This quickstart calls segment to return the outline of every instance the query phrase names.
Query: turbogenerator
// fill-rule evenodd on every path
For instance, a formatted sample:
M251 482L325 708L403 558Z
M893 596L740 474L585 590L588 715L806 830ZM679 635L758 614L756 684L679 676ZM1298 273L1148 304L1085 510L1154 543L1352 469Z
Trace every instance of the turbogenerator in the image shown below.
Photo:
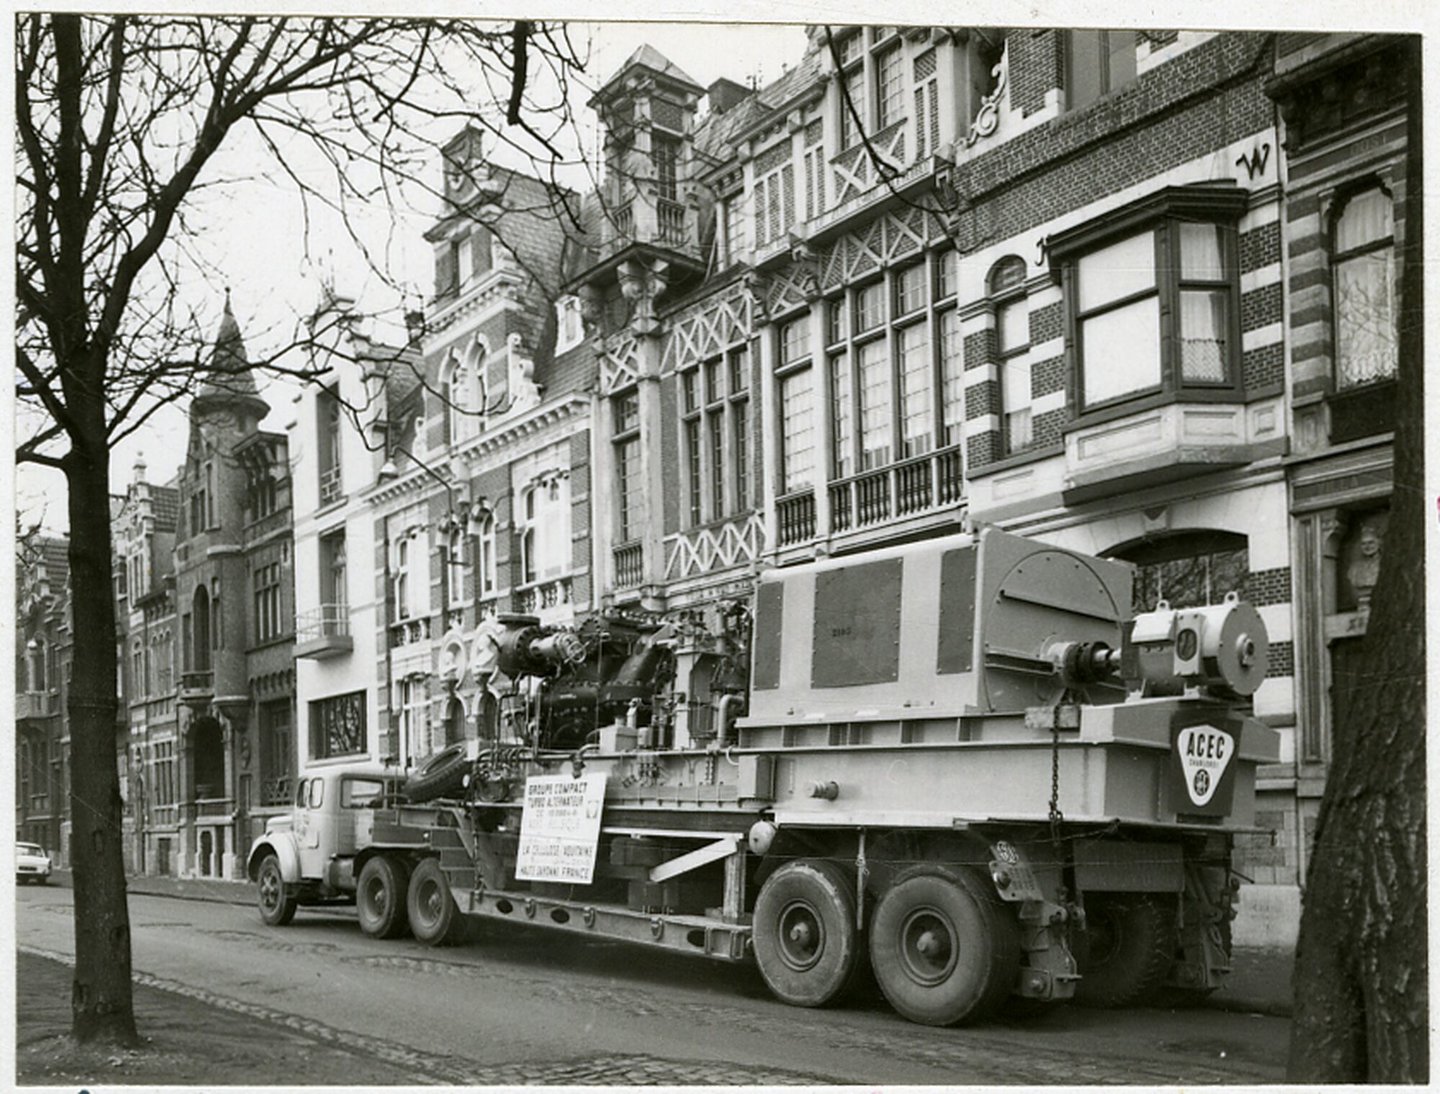
M1279 735L1252 715L1251 698L1266 678L1267 634L1258 612L1232 594L1219 604L1131 613L1131 567L989 529L760 573L751 602L654 619L601 614L571 629L513 615L486 622L469 637L467 680L482 698L474 737L439 752L406 778L385 767L315 769L300 781L294 818L277 818L249 853L265 920L287 923L299 905L352 898L367 933L448 943L467 920L507 920L756 964L770 991L791 1005L824 1006L870 975L893 1007L912 1021L945 1026L1066 1001L1124 1007L1165 993L1178 1000L1216 990L1227 972L1239 880L1231 865L1234 835L1254 828L1256 765L1278 760Z

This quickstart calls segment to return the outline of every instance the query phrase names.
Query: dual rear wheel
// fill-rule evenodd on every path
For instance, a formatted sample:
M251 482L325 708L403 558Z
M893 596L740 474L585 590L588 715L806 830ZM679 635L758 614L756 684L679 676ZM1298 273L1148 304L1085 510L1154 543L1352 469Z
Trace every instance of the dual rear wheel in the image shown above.
M1020 959L1018 928L1014 918L971 870L924 864L901 873L879 901L871 923L868 956L877 983L895 1010L910 1020L929 1025L951 1025L980 1020L998 1008L1015 985ZM838 863L822 860L797 860L780 867L764 884L755 905L753 938L757 964L769 988L779 999L793 1005L822 1006L834 1001L859 980L865 968L852 878Z

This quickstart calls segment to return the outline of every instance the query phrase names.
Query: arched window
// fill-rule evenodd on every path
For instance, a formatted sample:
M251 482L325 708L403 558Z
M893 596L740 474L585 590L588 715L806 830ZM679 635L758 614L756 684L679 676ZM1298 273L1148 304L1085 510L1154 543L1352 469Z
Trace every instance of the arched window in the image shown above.
M1033 442L1032 417L1033 396L1031 370L1028 352L1030 345L1028 304L1025 291L1025 262L1013 254L998 261L988 274L987 287L995 314L995 343L1000 384L1003 449L1007 454L1022 450Z
M520 543L522 583L546 581L570 572L571 526L568 474L552 473L533 484L521 496Z
M462 356L453 350L442 369L441 380L441 394L445 404L448 437L450 444L459 443L474 437L480 433L486 406L484 371L487 351L483 342L477 339Z
M1132 609L1137 612L1153 610L1162 599L1174 609L1220 603L1230 591L1243 596L1249 571L1247 538L1237 533L1211 530L1193 530L1152 537L1116 548L1107 554L1136 564Z
M466 562L465 554L466 540L463 528L457 526L449 532L446 542L447 591L447 607L454 608L462 607L465 602L465 584Z
M483 600L494 594L497 588L496 573L496 558L495 521L493 513L485 512L479 520L475 538L475 556L474 560L475 578L475 594L477 599Z
M1394 378L1398 359L1398 310L1392 197L1378 185L1351 194L1332 214L1331 248L1337 389L1343 390Z
M423 529L416 528L402 533L394 544L394 566L393 583L396 617L400 619L419 619L430 613L430 575L427 560L427 541Z

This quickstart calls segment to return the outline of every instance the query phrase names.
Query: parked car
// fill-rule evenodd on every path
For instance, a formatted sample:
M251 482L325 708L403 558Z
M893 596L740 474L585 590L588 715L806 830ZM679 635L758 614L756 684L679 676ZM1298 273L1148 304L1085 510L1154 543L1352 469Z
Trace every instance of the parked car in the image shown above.
M52 869L51 861L47 852L37 844L20 842L16 846L16 875L17 883L27 883L33 879L42 884L47 883Z

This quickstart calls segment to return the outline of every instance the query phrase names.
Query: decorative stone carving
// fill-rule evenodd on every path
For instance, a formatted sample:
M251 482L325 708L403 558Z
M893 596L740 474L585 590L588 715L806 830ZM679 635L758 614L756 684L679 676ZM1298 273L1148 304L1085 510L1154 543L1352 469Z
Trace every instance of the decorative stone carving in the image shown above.
M965 144L968 149L980 140L994 134L999 126L1000 114L1000 107L1007 90L1008 49L1003 52L999 61L992 70L991 75L995 78L996 82L991 94L984 98L966 137Z
M668 263L658 259L643 263L633 259L622 262L618 270L621 289L624 296L632 305L631 327L637 335L650 335L657 332L659 325L655 313L655 301L667 286Z
M540 388L534 379L534 360L525 352L522 335L514 331L508 337L507 343L508 365L508 388L511 399L510 410L523 411L539 404L541 396Z
M819 298L821 294L819 263L819 257L814 248L804 241L796 241L790 251L795 282L800 288L806 300L812 302Z
M1361 521L1350 549L1350 555L1346 571L1346 577L1357 599L1357 605L1360 610L1367 610L1379 573L1386 523L1384 514L1372 514Z

